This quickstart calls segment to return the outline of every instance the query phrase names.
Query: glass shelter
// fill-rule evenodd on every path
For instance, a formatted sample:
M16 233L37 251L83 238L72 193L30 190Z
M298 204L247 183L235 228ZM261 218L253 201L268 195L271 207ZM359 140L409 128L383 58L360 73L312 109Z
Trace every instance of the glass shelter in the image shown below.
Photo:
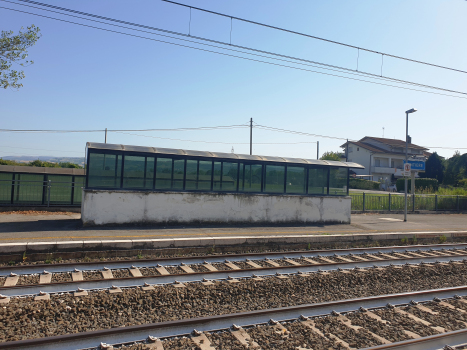
M172 149L95 143L87 143L86 189L134 190L139 191L156 191L165 192L170 191L267 194L274 195L329 196L348 196L349 168L365 168L357 163L293 158L275 157Z

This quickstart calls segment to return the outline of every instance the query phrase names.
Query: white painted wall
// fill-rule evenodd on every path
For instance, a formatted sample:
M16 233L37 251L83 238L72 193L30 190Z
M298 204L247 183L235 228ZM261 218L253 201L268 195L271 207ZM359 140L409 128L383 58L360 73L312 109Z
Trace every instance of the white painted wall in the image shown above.
M351 215L351 197L336 197L282 196L242 194L195 193L189 192L147 192L125 191L95 190L83 190L83 195L81 216L84 225L124 224L133 223L179 224L188 223L342 223L349 224Z

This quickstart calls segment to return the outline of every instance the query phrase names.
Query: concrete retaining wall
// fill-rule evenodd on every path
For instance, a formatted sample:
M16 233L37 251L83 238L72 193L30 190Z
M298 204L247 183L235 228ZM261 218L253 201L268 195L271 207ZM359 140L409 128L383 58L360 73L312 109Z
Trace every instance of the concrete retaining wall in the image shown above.
M186 192L149 192L102 190L83 190L83 196L81 213L83 224L88 225L123 224L175 224L218 223L252 223L259 224L264 223L350 223L351 209L351 197L325 197L293 196L283 195L279 196L269 195L200 193Z

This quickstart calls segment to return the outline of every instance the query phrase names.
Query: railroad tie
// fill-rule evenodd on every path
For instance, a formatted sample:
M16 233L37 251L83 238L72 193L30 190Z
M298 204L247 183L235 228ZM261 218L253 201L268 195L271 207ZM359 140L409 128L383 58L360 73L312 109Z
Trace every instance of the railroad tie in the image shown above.
M43 274L40 275L39 284L47 284L51 283L52 275L53 274L47 271L44 271Z
M408 253L414 256L415 257L419 257L423 258L426 257L426 256L416 253L412 251L406 251L406 253Z
M228 267L233 270L240 270L240 267L231 262L227 260L225 260L224 264Z
M266 264L267 263L274 267L280 267L280 264L279 264L274 261L267 258L265 260Z
M40 292L39 294L34 297L34 301L50 300L50 294L44 292Z
M334 335L335 334L328 333L328 337L320 331L316 326L316 325L313 320L308 319L304 317L301 317L300 320L301 323L323 338L327 340L331 340L343 347L349 350L355 350L355 348L351 348L349 344L343 340Z
M380 322L384 324L388 324L388 321L385 320L381 318L381 317L370 311L365 311L365 313L364 314L369 317Z
M355 255L351 254L352 257L362 261L369 261L369 259L363 258L363 257L359 255Z
M162 342L159 338L150 336L147 339L147 344L145 344L146 348L149 350L164 350L163 344Z
M444 328L442 327L437 326L433 326L430 322L423 320L419 318L413 314L409 312L399 309L394 309L395 312L408 317L413 320L424 325L432 328L437 331L441 333L445 333L446 332ZM418 337L420 337L419 334Z
M346 317L343 315L339 315L337 318L340 322L349 328L354 330L358 332L361 329L363 329L363 327L352 325L351 320L350 320ZM373 337L378 340L383 344L390 344L391 342L384 338L368 330L365 331L370 334Z
M252 267L255 268L261 268L263 267L258 264L254 262L249 259L246 259L246 263Z
M260 347L256 342L252 340L249 334L241 327L233 325L231 329L230 330L231 334L244 346L247 348L260 349Z
M200 349L201 350L215 350L216 348L212 346L211 342L210 341L206 336L204 333L194 330L191 335L191 339Z
M100 271L102 275L103 278L106 279L112 279L114 278L112 272L109 268L104 267L104 270Z
M342 261L347 262L353 262L352 260L345 258L342 256L335 254L333 257Z
M457 308L454 306L446 302L441 301L441 302L438 303L439 305L461 313L466 313L467 311L466 311L462 309Z
M71 273L72 279L72 281L83 281L83 275L82 271L75 269L76 270Z
M204 261L203 265L207 270L208 268L208 270L213 272L218 271L212 264L205 262Z
M74 292L74 295L75 297L86 296L88 295L88 292L87 291L80 288L78 288L78 290Z
M10 297L3 295L0 294L0 304L8 304L10 300Z
M302 265L298 262L288 258L285 258L284 261L294 266L299 266Z
M110 295L111 294L122 293L122 292L121 288L120 288L116 286L112 286L109 290Z
M381 253L378 254L380 255L388 259L394 260L393 259L395 258L392 256L387 254Z
M162 275L168 275L170 274L166 269L165 267L158 264L155 269Z
M368 254L365 256L375 260L384 260L383 258L373 255L369 254Z
M325 261L325 262L335 264L336 262L334 261L321 256L318 256L319 259Z
M141 286L141 289L144 291L150 291L155 289L155 287L154 286L149 284L145 282L143 286Z
M13 273L11 273L10 276L6 277L4 284L5 287L15 286L17 283L19 279L19 276Z
M134 266L130 266L132 267L129 270L129 271L133 278L134 277L142 277L141 271L139 270L140 269Z
M391 254L398 256L396 257L401 257L405 259L410 258L414 258L412 257L411 256L396 252L395 252Z
M301 259L311 264L320 264L320 263L309 258L305 257L302 256Z
M189 266L183 263L182 264L181 262L180 267L184 272L189 273L195 273L195 271Z
M176 281L172 284L174 286L172 287L179 288L184 288L186 287L182 282Z

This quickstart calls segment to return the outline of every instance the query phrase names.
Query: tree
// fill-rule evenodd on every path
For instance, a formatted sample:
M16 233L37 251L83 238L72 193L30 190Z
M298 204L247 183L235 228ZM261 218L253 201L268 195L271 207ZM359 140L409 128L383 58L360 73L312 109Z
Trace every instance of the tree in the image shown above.
M437 154L437 152L433 152L427 160L425 165L426 169L425 173L420 173L421 177L428 178L437 179L439 183L442 183L444 178L444 174L445 168L444 163L444 159Z
M23 86L19 81L25 77L24 71L18 71L11 68L14 63L24 67L25 66L33 64L33 61L27 61L28 53L27 51L29 47L33 46L41 36L40 33L40 29L34 25L30 25L25 32L23 26L16 36L13 31L1 31L0 40L0 87L6 88L10 87L18 89Z
M325 152L320 159L323 160L339 161L341 160L340 153L331 151L329 152Z

